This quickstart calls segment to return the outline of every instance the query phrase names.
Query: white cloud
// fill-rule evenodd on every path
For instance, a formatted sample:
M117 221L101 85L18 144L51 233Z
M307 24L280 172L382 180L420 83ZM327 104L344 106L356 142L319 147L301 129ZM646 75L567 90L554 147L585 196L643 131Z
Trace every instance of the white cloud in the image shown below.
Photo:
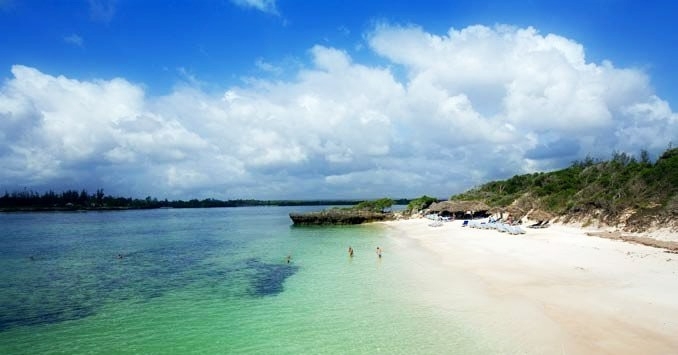
M63 38L64 42L77 47L83 47L84 43L84 40L79 35L75 34L70 34L72 35L66 36Z
M260 58L258 58L255 62L255 66L261 70L265 72L277 75L280 75L283 71L283 69L279 67L267 62Z
M245 8L253 8L262 12L271 14L278 15L278 12L276 4L276 0L231 0L232 3L238 6Z
M36 69L18 65L12 68L13 77L0 86L0 186L52 187L59 183L71 188L86 188L157 197L280 198L412 196L428 193L443 197L487 180L539 169L557 168L587 154L608 156L614 149L634 153L646 148L656 154L678 135L678 116L666 101L654 95L647 75L639 70L586 61L584 48L573 40L527 28L474 26L437 35L417 28L380 24L368 35L368 47L388 62L389 68L358 64L344 49L319 46L310 48L310 64L290 80L256 78L217 94L204 91L199 84L178 86L167 96L147 97L143 88L120 78L82 81L43 73ZM399 82L391 69L406 73Z
M112 20L115 15L117 8L117 0L88 0L91 19L98 22L108 23Z

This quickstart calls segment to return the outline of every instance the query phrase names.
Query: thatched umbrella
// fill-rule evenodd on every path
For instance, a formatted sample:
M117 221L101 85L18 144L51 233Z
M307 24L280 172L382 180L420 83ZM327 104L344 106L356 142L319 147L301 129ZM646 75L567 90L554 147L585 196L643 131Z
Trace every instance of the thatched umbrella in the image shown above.
M547 221L554 217L553 216L553 215L545 211L541 210L533 210L528 214L528 218L532 220L541 221Z
M477 201L458 201L454 200L452 201L444 201L432 204L428 209L432 212L448 212L452 214L459 215L463 215L468 213L466 212L471 212L472 215L478 212L487 212L490 208L487 204Z
M525 211L520 208L517 206L513 205L509 205L504 209L508 214L517 219L518 219L525 215Z
M490 214L492 214L503 213L505 211L505 207L493 207L488 210L489 215Z
M428 205L428 210L432 212L439 212L446 211L446 206L447 208L446 202L448 201L444 201L440 202L433 202L429 207Z
M510 206L496 207L490 208L488 211L489 214L500 214L502 218L505 213L511 216L515 219L519 219L525 215L525 211L518 207L519 206L512 205L508 205Z
M459 201L449 201L451 205L451 209L455 212L467 212L465 211L481 212L479 211L486 212L491 208L486 204L479 201Z

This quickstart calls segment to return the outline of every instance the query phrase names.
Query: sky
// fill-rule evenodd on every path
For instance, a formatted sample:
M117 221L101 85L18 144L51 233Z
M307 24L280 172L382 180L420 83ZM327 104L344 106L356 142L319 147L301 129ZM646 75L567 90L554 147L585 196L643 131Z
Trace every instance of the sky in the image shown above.
M672 1L591 0L587 1L413 1L183 0L0 0L0 191L102 189L109 195L177 199L201 198L314 199L410 198L425 195L445 198L491 180L563 168L588 156L607 160L615 151L637 155L644 149L654 158L678 142L678 71L678 34L673 25L678 6Z

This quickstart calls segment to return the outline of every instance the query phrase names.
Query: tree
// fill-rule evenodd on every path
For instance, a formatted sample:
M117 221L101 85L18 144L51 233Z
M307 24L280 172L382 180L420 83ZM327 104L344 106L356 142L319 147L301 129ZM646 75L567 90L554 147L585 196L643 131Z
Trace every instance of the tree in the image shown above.
M103 189L97 189L96 194L96 202L98 206L101 206L103 203L103 199L105 195Z
M652 164L648 151L644 149L642 149L640 153L640 163L643 165L648 166Z
M420 197L411 201L408 205L406 209L411 212L414 212L422 210L429 207L433 202L437 202L439 200L436 198L431 197L424 195Z
M368 201L364 201L353 207L358 210L362 210L374 212L383 212L389 208L394 204L393 200L389 198L383 198L378 200Z

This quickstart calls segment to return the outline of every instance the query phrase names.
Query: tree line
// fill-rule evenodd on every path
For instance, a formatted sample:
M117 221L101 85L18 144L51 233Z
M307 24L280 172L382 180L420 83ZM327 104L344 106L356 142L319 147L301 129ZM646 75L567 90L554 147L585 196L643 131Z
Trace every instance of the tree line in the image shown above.
M67 190L60 192L55 192L51 190L41 193L27 189L10 192L6 191L0 198L0 211L37 210L100 210L133 209L178 208L203 208L226 207L271 206L301 206L324 205L355 205L364 201L362 200L272 200L238 199L220 200L211 198L183 200L160 200L149 196L144 199L106 195L103 189L97 189L94 193L90 193L86 190ZM409 200L405 199L393 200L397 204L406 204Z

